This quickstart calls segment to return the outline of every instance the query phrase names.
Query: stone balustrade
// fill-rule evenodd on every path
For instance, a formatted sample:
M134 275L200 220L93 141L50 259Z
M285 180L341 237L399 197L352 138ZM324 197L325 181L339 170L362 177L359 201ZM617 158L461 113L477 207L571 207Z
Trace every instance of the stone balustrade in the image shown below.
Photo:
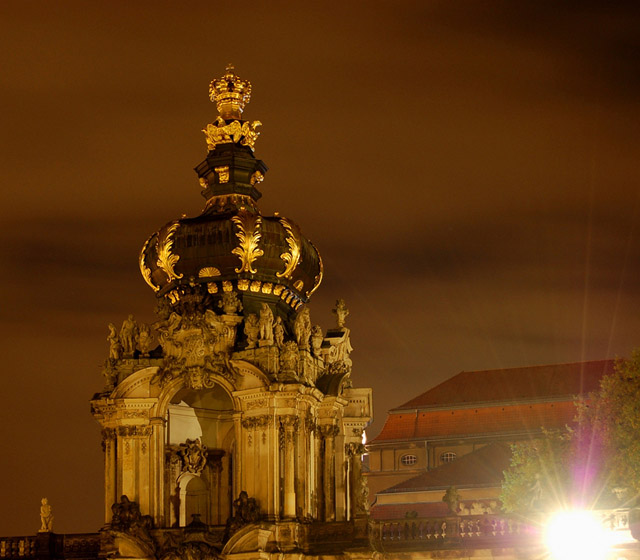
M524 543L539 535L539 531L536 525L514 517L491 515L480 515L476 516L454 516L438 518L412 518L384 521L372 521L372 538L383 550L402 548L425 547L458 547L474 546L479 541L495 541L497 546L499 541L509 541L518 540Z
M0 537L0 559L59 558L76 558L81 559L97 557L100 547L100 533L78 534L59 534L44 532L34 536Z

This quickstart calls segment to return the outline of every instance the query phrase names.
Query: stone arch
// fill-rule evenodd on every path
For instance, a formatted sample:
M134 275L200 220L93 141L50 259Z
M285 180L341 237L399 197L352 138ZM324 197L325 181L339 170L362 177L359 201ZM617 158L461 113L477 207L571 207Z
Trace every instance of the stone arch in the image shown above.
M190 473L183 473L178 480L179 495L180 499L179 504L179 525L184 527L190 523L198 516L201 521L207 524L210 524L210 490L205 480L200 476Z
M166 492L169 501L173 506L173 520L180 526L191 523L191 514L198 513L203 522L214 525L224 524L229 514L233 479L231 455L235 439L235 418L238 401L229 390L229 385L217 384L210 388L190 389L180 380L166 386L162 405L158 405L158 410L163 410L165 451L172 459ZM198 446L206 447L206 465L197 471L190 470L184 458L185 448L197 441Z
M159 391L151 382L158 369L157 367L149 367L137 371L133 373L120 382L111 395L111 398L144 398L157 397Z

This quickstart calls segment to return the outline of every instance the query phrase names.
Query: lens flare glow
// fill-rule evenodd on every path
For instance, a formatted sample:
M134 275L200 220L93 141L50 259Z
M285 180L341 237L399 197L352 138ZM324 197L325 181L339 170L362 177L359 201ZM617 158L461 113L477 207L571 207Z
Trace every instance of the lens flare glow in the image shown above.
M590 511L562 511L553 515L548 522L546 532L546 543L553 560L605 560L610 549L610 536L597 518Z

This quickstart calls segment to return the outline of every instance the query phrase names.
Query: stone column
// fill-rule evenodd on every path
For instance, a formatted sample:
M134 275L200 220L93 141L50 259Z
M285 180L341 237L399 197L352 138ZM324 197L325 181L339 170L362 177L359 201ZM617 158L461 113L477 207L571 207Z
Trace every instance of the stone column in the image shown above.
M295 444L294 431L298 429L299 421L297 416L282 416L280 420L284 430L284 507L283 511L285 517L294 518L296 514L295 470L295 456L297 452Z
M324 464L323 475L324 513L324 521L335 521L335 437L339 432L338 426L332 424L321 427L322 435L324 439Z
M112 513L111 506L118 501L116 479L116 431L112 428L106 428L101 431L103 439L102 444L105 455L104 459L105 463L105 523L110 523Z

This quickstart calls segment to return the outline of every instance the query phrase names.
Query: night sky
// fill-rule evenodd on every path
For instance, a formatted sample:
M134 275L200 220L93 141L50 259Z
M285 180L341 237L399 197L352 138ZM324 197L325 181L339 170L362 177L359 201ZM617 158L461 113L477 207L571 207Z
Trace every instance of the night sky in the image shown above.
M0 484L0 535L35 534L39 526L39 498L50 498L57 532L95 531L102 526L102 457L99 428L89 413L89 398L102 388L101 365L107 355L107 323L120 324L129 312L140 321L153 322L154 295L139 274L137 256L146 237L170 219L198 215L204 204L193 167L206 157L202 128L218 115L208 96L208 83L233 61L238 75L253 82L253 96L243 115L263 122L255 153L271 168L261 186L263 215L278 212L295 220L324 256L325 279L311 303L312 321L333 327L332 306L342 296L350 307L355 385L373 387L376 420L367 435L379 432L387 411L460 371L627 356L640 342L640 121L640 11L636 2L313 2L155 2L0 2L1 103L0 338L2 381Z

